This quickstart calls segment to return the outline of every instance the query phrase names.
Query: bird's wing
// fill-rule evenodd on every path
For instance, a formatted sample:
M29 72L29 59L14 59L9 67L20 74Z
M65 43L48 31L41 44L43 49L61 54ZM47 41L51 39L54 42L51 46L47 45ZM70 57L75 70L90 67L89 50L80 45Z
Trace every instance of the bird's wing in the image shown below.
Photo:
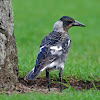
M34 72L37 72L41 70L42 72L44 68L45 71L45 67L54 61L58 58L56 54L56 56L54 55L52 55L51 51L52 52L49 46L44 46L42 47L41 47L37 58L36 63L34 70Z
M57 61L62 60L64 63L67 57L66 55L65 57L66 53L67 52L68 52L70 47L68 46L70 45L69 42L70 42L68 38L60 39L63 38L59 35L61 34L55 33L54 36L52 32L51 34L47 35L42 41L38 55L36 62L36 64L32 71L26 76L26 79L31 80L33 80L37 78L40 74L40 73L44 71L47 67L48 66L52 63L56 63L54 62ZM54 66L53 64L52 67Z
M53 62L53 61L57 59L57 56L51 55L51 51L50 47L46 45L46 46L41 47L37 58L35 67L33 68L31 72L29 72L25 79L28 80L34 80L35 79L46 69L47 65L48 65Z
M62 51L59 49L62 49L57 47L57 46L59 43L60 37L61 39L61 34L59 33L55 33L53 32L49 34L43 39L41 44L40 47L39 53L37 58L36 63L34 70L36 73L39 69L40 70L44 71L42 69L46 70L45 69L44 67L47 67L45 66L51 63L56 60L56 59L60 56L56 54L60 51ZM55 51L56 48L56 51L54 55L53 51Z
M57 46L59 43L60 37L61 39L61 34L60 33L52 32L46 36L42 41L41 46L40 44L40 48L36 62L36 64L34 68L33 68L31 72L28 72L30 73L26 76L26 80L33 80L37 78L40 74L42 72L46 69L47 66L59 58L59 57L58 53L62 53L60 52L61 48L62 47L58 48Z
M44 67L49 64L56 60L57 59L61 57L61 54L62 56L64 52L65 53L69 52L70 44L71 46L71 41L69 36L64 37L60 36L63 34L61 33L53 32L49 34L43 39L41 44L39 53L36 61L36 65L34 71L41 70L42 69L46 69Z

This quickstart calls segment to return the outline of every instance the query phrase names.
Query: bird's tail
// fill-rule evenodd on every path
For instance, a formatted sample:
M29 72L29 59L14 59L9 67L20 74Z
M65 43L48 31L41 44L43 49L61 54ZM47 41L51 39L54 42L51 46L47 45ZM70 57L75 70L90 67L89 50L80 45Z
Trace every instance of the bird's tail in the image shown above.
M33 71L30 71L26 77L23 79L28 80L35 80L41 73L41 71L37 71L31 70Z

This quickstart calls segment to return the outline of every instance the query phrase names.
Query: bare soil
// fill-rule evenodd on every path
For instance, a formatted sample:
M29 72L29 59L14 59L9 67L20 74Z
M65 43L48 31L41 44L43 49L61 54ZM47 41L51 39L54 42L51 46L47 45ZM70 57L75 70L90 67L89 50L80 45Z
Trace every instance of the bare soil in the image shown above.
M24 93L33 91L37 91L45 93L48 93L47 82L45 78L41 77L37 78L36 80L32 81L27 81L22 78L19 78L19 82L16 87L16 91L19 93ZM100 89L100 81L98 82L94 81L92 84L92 82L89 81L85 82L82 80L77 80L70 78L69 77L68 81L72 88L73 87L77 92L77 90L81 90L86 89L87 90L93 88L94 88L94 87L93 83L96 84L94 85L98 87L96 87L99 91ZM50 80L51 82L50 87L51 93L53 91L58 92L60 87L60 83L59 85L58 81L59 83L59 79L55 80ZM64 79L63 81L64 85L62 85L63 90L69 88L65 86L66 84L67 86L68 85L66 81Z
M44 93L48 94L46 93L52 93L53 91L59 93L60 87L59 79L53 80L51 78L50 83L51 81L50 88L51 91L50 92L48 91L46 78L42 77L40 77L38 78L33 81L27 81L23 79L25 78L19 78L19 82L17 84L15 89L11 90L6 90L5 93L7 94L11 94L15 92L18 93L24 93L31 92L35 91ZM72 78L68 77L67 79L70 85L70 87L71 87L77 91L78 90L82 91L84 89L88 90L92 88L95 89L95 86L97 90L100 90L100 81L96 81L90 82L91 81L84 82L83 80L79 80ZM63 90L69 88L66 86L69 86L67 82L64 80L63 81L64 86L63 84L62 87ZM4 92L0 91L0 94Z

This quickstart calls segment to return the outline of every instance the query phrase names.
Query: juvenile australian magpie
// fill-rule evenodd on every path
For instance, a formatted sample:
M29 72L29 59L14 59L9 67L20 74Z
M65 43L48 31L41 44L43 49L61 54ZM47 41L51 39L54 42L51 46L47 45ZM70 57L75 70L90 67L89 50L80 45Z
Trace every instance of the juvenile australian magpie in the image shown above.
M50 92L50 81L49 72L50 70L54 70L58 69L60 70L59 74L60 82L60 92L62 92L62 79L64 67L64 65L68 56L71 44L71 39L68 33L69 28L71 28L73 26L80 26L85 27L85 25L77 21L72 18L67 16L63 16L60 20L57 21L54 25L53 31L46 36L42 41L36 62L36 64L34 68L32 70L25 78L27 80L33 80L37 78L45 69L46 71L46 77L48 85L48 89Z

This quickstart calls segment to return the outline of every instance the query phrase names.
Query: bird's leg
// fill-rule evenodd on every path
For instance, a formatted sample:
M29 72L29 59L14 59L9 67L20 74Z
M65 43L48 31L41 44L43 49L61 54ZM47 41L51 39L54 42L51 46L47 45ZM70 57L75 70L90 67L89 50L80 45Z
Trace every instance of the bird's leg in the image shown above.
M49 92L50 90L50 81L49 72L50 71L46 70L46 76L48 87Z
M59 76L60 80L60 91L62 94L62 82L63 70L64 69L60 68Z

